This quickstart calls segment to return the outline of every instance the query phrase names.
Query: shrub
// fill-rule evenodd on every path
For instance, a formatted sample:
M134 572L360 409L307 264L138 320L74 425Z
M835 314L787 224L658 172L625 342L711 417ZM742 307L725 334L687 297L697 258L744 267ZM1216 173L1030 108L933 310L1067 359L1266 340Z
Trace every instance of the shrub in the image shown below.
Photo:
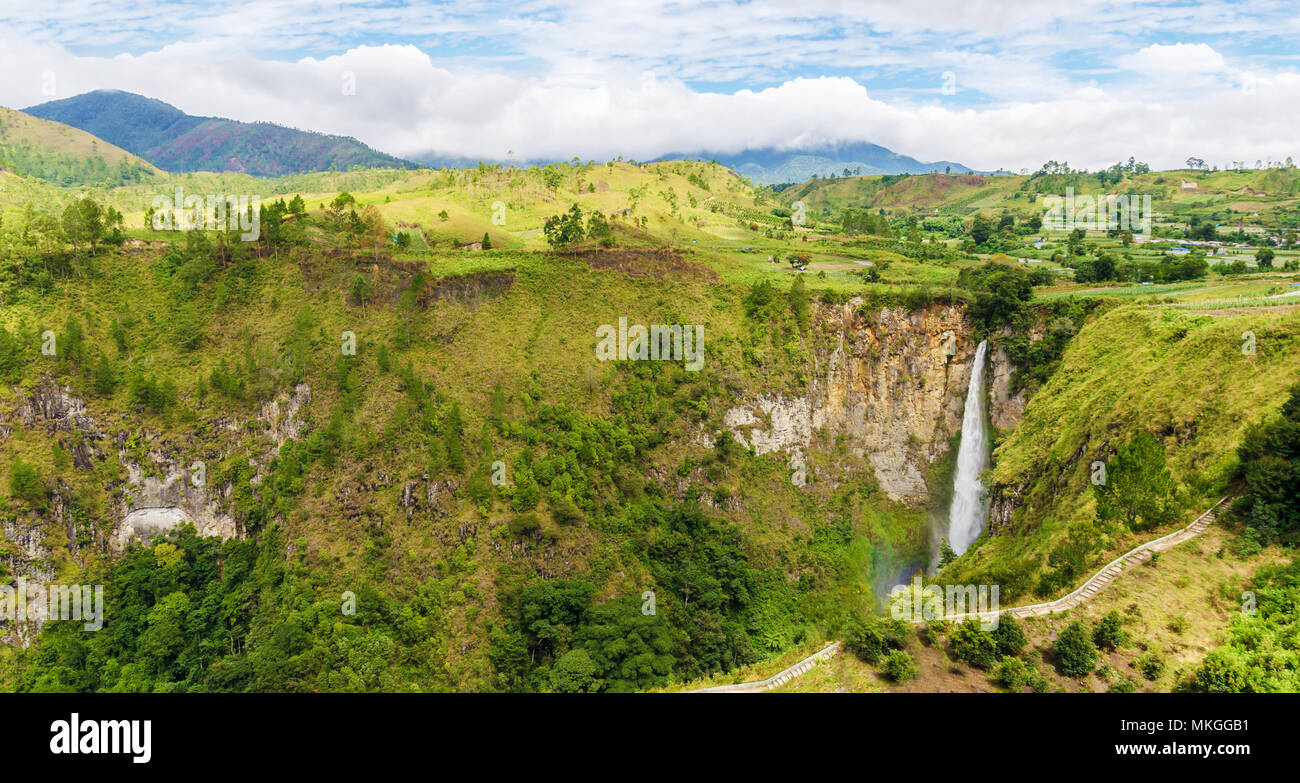
M93 388L98 396L111 396L116 385L116 378L107 356L101 353L98 357L94 370Z
M1084 677L1095 668L1097 657L1097 649L1081 622L1075 621L1065 628L1060 634L1054 644L1053 650L1059 669L1063 675L1070 677Z
M552 513L554 521L558 524L565 525L576 525L584 520L584 516L582 512L573 501L566 497L561 496L557 501L552 503Z
M1027 643L1027 639L1022 628L1016 619L1010 615L1001 615L999 619L999 623L996 629L992 632L994 641L998 650L999 657L1012 656L1017 656Z
M1163 673L1165 669L1165 662L1159 655L1153 652L1147 652L1138 658L1137 663L1138 669L1147 680L1153 681L1159 678Z
M1006 657L999 666L995 678L999 685L1009 689L1017 689L1028 683L1031 678L1027 665L1020 659L1012 657Z
M176 343L183 351L194 351L201 345L205 335L202 317L192 305L186 304L176 310L173 314L173 336Z
M918 670L913 657L903 650L893 650L886 657L883 665L882 671L887 678L896 683L903 683L913 678Z
M904 643L907 626L904 621L892 621L873 616L856 624L851 630L845 642L845 648L854 653L862 660L875 665L887 651L893 649L901 649Z
M918 629L918 637L924 645L932 647L938 644L940 638L947 630L947 625L946 621L940 620L930 620Z
M1259 423L1248 430L1238 450L1241 476L1248 490L1233 506L1234 511L1244 522L1252 537L1234 545L1233 550L1243 555L1254 554L1260 546L1281 537L1291 541L1300 529L1300 472L1295 466L1300 463L1300 384L1292 389L1278 419Z
M40 507L44 505L45 489L42 479L33 464L17 459L11 464L10 473L10 489L13 496L24 500L34 507Z
M1094 632L1093 639L1095 644L1100 648L1115 650L1124 643L1126 634L1123 629L1123 619L1117 610L1111 610L1099 622Z
M1108 461L1106 482L1092 486L1097 502L1097 517L1103 521L1121 521L1137 530L1148 529L1173 518L1176 510L1173 506L1174 481L1167 465L1164 445L1149 433L1140 432L1127 444L1119 448L1115 456Z
M969 665L982 669L989 669L999 660L998 648L992 633L981 630L975 619L968 618L951 633L951 641L953 652L957 659Z
M1136 685L1132 680L1126 679L1122 679L1109 687L1106 693L1132 693L1136 691Z
M536 513L528 513L517 515L509 521L508 527L512 535L518 537L522 537L533 533L540 529L541 525Z

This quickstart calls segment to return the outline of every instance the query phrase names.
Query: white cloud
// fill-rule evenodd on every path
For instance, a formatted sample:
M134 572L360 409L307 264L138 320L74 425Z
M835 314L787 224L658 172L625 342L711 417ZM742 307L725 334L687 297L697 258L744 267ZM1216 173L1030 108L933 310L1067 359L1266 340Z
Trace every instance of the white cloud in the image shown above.
M308 24L298 3L267 0L251 18L242 6L197 6L207 33L132 54L97 56L21 36L0 40L0 105L22 107L99 88L124 89L161 99L193 114L223 116L354 136L382 151L405 156L428 152L489 158L603 158L622 155L643 160L671 152L734 152L744 147L797 145L829 141L870 141L923 160L950 159L981 169L1035 167L1049 157L1096 169L1133 154L1155 166L1177 166L1190 154L1212 162L1297 155L1294 129L1300 122L1300 77L1293 72L1243 71L1208 44L1151 45L1084 74L1054 65L1064 45L1118 41L1123 25L1097 23L1079 38L1051 28L1050 20L1085 13L1103 22L1127 11L1139 28L1159 22L1152 9L1105 2L1015 4L999 21L985 3L936 3L908 17L889 3L810 2L795 18L787 5L759 1L742 14L725 2L686 7L677 15L631 0L599 8L560 8L540 19L527 1L496 17L474 5L469 13L386 7L380 16L352 5L322 5ZM517 49L468 55L437 47L392 44L330 48L342 54L279 60L248 54L277 32L299 44L305 35L340 37L346 28L444 35L445 39L509 33ZM883 91L846 76L790 76L769 81L773 87L710 92L688 87L683 78L755 80L775 64L806 74L847 69L934 74L931 84ZM1223 17L1213 3L1183 12L1179 25ZM1022 30L993 46L962 43L1002 28ZM929 29L951 29L942 46L911 46ZM938 90L945 70L956 73L957 97ZM165 36L166 25L151 17L140 21L151 37ZM73 30L82 15L60 6L61 24ZM888 37L857 33L857 24L898 31ZM345 95L341 84L348 73L355 77L356 95ZM971 92L993 98L983 105L962 102ZM850 28L828 36L824 17ZM194 19L171 14L168 24L195 25ZM653 90L642 77L654 71Z
M1121 66L1146 74L1195 74L1218 73L1227 71L1227 65L1222 55L1209 45L1202 43L1190 44L1179 43L1170 45L1154 44L1146 47L1133 54L1122 57L1118 61Z

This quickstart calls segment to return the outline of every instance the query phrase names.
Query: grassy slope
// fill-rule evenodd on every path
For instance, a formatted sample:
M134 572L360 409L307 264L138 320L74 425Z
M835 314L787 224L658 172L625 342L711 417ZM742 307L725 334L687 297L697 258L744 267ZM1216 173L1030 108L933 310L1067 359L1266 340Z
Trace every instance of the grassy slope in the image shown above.
M778 459L746 460L712 482L698 465L676 474L683 461L706 453L690 443L700 429L716 431L723 401L793 382L803 342L788 361L777 350L764 368L745 365L740 352L756 338L739 305L748 283L773 278L783 291L790 272L765 262L765 255L807 250L828 275L813 284L839 290L869 290L850 275L852 259L888 258L918 282L949 283L964 262L911 264L887 252L846 250L836 239L772 240L741 225L775 225L759 197L731 175L706 164L611 165L570 170L555 193L543 186L538 172L351 172L261 180L240 175L184 175L166 180L191 192L306 193L310 208L347 188L394 220L419 221L438 247L480 239L485 230L503 250L405 255L440 276L499 268L517 271L509 295L482 303L442 302L417 318L418 345L391 357L396 367L410 361L443 400L461 401L471 438L484 422L489 390L497 381L508 391L511 417L527 413L523 391L539 389L541 400L599 412L624 378L592 359L594 325L618 321L704 323L709 360L703 377L687 381L716 403L704 421L676 421L674 441L656 451L643 470L667 486L722 485L739 501L726 515L747 529L756 562L819 568L809 542L830 514L851 518L853 541L843 554L855 574L818 599L869 606L869 566L884 548L916 546L925 513L886 507L867 493L793 490ZM110 348L109 320L124 316L131 323L131 351L114 358L120 372L137 365L175 381L182 397L176 410L161 416L139 411L122 392L97 399L81 378L72 379L74 394L90 398L90 411L109 432L142 433L207 455L219 447L210 422L233 411L213 396L198 400L193 382L224 358L238 362L249 339L273 352L282 346L298 313L309 312L312 358L306 369L314 400L304 413L310 427L323 425L338 396L329 378L341 330L356 331L362 346L358 373L367 399L355 414L356 440L341 470L319 471L287 525L295 538L339 580L362 565L366 534L342 518L336 497L344 486L387 475L352 506L394 522L391 573L421 574L455 547L425 521L406 522L399 503L401 485L424 472L401 435L399 382L393 373L380 374L372 362L377 343L390 341L400 319L394 302L411 275L400 265L319 261L310 276L287 260L260 263L253 294L218 302L218 276L194 300L206 331L201 351L183 352L171 340L176 305L157 273L157 253L109 253L95 260L99 270L83 280L61 281L52 296L20 299L0 311L5 326L58 329L70 313L87 320L89 343ZM1070 522L1092 518L1086 466L1093 453L1125 441L1136 428L1197 427L1187 444L1169 446L1174 475L1188 486L1188 510L1212 498L1243 427L1279 404L1284 386L1300 374L1296 312L1271 310L1223 318L1134 305L1116 309L1089 325L1070 347L1060 373L1032 400L1023 423L999 450L994 479L1002 484L1030 480L1030 505L1009 532L987 539L949 572L959 580L978 580L991 572L1034 572ZM650 236L686 245L699 273L635 277L530 252L544 247L538 228L572 201L609 211L631 205L630 189L644 187L634 216L645 216ZM547 523L563 573L595 576L605 597L635 591L644 576L612 537ZM47 436L18 427L3 448L76 485L102 513L111 499L103 488L122 475L112 458L88 477L58 465ZM472 597L447 615L454 638L481 642L493 607L490 540L472 554ZM157 186L130 186L106 194L140 219ZM477 652L453 654L451 665L463 682L485 682L481 643ZM371 278L378 301L362 309L345 301L349 281L358 272ZM1260 354L1249 361L1240 355L1240 333L1255 330ZM21 384L30 388L44 372L66 371L36 362ZM492 225L492 202L507 202L507 225ZM499 504L489 515L489 528L500 528L509 515ZM1113 534L1107 552L1127 549L1134 537ZM988 192L963 193L963 204L989 199ZM678 218L663 194L670 187L679 199ZM1055 477L1082 444L1087 454ZM709 197L727 205L724 215L707 209ZM67 552L54 530L49 541L58 555ZM707 191L686 180L688 172L705 178ZM12 407L15 393L5 386L0 403ZM455 512L462 521L477 513L463 504ZM175 239L136 228L140 238ZM29 192L68 194L37 184ZM250 417L256 408L245 404L236 415ZM3 200L20 203L7 188Z
M340 589L368 566L368 520L382 520L392 543L386 566L397 595L459 547L470 559L471 597L446 612L449 633L474 652L449 656L453 680L483 687L487 680L484 637L495 607L493 573L504 560L552 575L585 576L597 584L603 597L639 593L648 578L643 567L625 553L625 540L585 527L559 527L544 514L544 532L554 540L522 556L496 554L511 512L499 501L484 519L462 499L449 520L407 519L400 506L400 488L427 471L416 437L408 434L398 376L376 369L378 343L392 343L401 317L394 302L411 277L401 264L314 258L309 276L286 258L260 262L254 288L221 301L229 272L202 283L192 302L205 331L200 350L184 351L173 341L178 300L162 273L160 252L109 252L99 255L85 279L59 281L49 296L21 299L0 312L10 332L61 331L69 315L86 323L86 342L110 355L120 380L136 367L177 385L179 403L161 415L132 404L122 386L108 398L93 394L86 375L46 357L29 362L18 389L0 388L0 406L9 409L48 373L86 400L101 429L143 444L130 455L147 466L145 448L177 449L184 464L199 457L223 468L245 454L262 461L267 445L250 432L233 440L215 424L227 416L242 422L256 415L257 406L197 394L196 378L207 377L222 359L238 366L251 343L257 355L282 354L299 313L308 313L310 356L304 371L314 397L303 413L309 431L325 425L340 396L331 378L343 330L356 332L360 345L355 375L364 391L348 451L336 469L317 468L284 524L290 540ZM744 458L719 479L707 479L700 463L709 451L691 442L703 430L711 439L729 400L790 383L802 371L801 350L775 352L762 368L746 364L740 355L755 340L740 303L747 286L713 281L708 266L646 267L647 277L592 269L585 263L540 254L494 251L440 253L424 257L434 275L450 275L484 269L513 269L515 283L503 297L469 302L443 300L415 317L416 345L390 354L394 368L410 362L441 404L459 400L471 444L486 421L491 387L499 382L508 395L507 418L522 419L540 402L593 412L610 411L610 396L628 382L621 369L594 361L595 326L627 316L632 323L699 323L705 325L707 363L699 377L672 370L679 395L700 393L709 402L703 420L664 410L673 440L651 454L640 470L677 496L688 487L725 488L734 500L726 516L747 530L752 561L837 582L837 595L810 598L825 606L870 605L868 582L874 547L923 548L923 519L916 513L882 506L848 486L837 494L816 486L811 497L794 489L779 457ZM19 426L4 444L5 456L34 463L43 477L75 489L97 518L107 518L114 497L105 489L125 476L114 454L88 474L60 464L51 440L74 440ZM808 549L812 537L841 511L852 520L853 545L841 555L851 566L828 562ZM345 301L348 283L357 272L369 278L378 294L366 308ZM519 444L498 444L489 451L470 445L471 466L499 458L516 465ZM59 530L51 530L46 541L70 578L79 565ZM454 531L460 522L484 523L491 532L460 548ZM127 323L131 348L124 354L112 347L112 320ZM8 472L0 472L0 490L7 490Z
M1020 189L1031 179L1025 175L1005 175L999 176L935 174L912 176L885 186L880 175L833 179L818 179L780 192L781 200L787 204L802 199L816 215L826 208L833 214L846 207L874 207L892 211L938 210L942 213L968 214L978 210L997 212L1007 209L1027 214L1042 205ZM1066 191L1051 185L1068 183L1077 194L1122 193L1151 194L1156 212L1188 217L1231 208L1249 223L1255 211L1267 218L1270 213L1293 211L1300 193L1300 177L1296 170L1271 170L1204 172L1185 170L1163 171L1131 176L1117 186L1103 187L1094 176L1043 179L1033 191L1061 195ZM1196 189L1183 190L1180 186L1183 181L1196 183Z
M1262 566L1287 562L1291 557L1274 547L1245 558L1223 552L1232 534L1214 525L1201 536L1164 553L1153 564L1131 570L1086 605L1066 613L1023 621L1029 644L1022 656L1056 691L1103 691L1122 678L1134 681L1140 691L1170 691L1196 667L1207 652L1225 640L1228 622L1241 609L1241 594L1251 583L1251 575ZM924 645L914 636L908 639L907 650L917 660L918 677L902 685L889 682L876 668L849 654L841 654L776 690L776 692L991 692L1004 690L989 673L955 661L945 639L936 647ZM1092 629L1103 615L1113 610L1121 613L1128 640L1113 652L1101 653L1097 672L1080 679L1064 677L1055 670L1051 649L1055 634L1077 619ZM1148 682L1136 667L1137 658L1150 651L1165 660L1165 672ZM751 671L749 679L760 680L781 669L775 660Z
M120 148L90 134L62 123L45 120L11 109L0 107L0 145L28 145L42 150L45 154L66 155L78 158L103 158L108 164L115 164L123 160L156 173L161 173L156 167Z
M1222 496L1235 460L1235 449L1246 427L1277 410L1300 372L1300 315L1294 309L1253 309L1220 316L1138 306L1121 306L1090 322L1072 341L1056 374L1029 402L1023 420L997 449L991 476L994 485L1024 487L1023 504L1007 527L987 536L942 574L956 583L977 582L996 576L1007 596L1008 584L1019 585L1022 596L1042 567L1049 549L1074 525L1090 523L1096 511L1088 473L1093 460L1105 460L1141 429L1156 435L1165 444L1170 467L1183 492L1181 526ZM1088 562L1100 565L1149 536L1111 528L1104 531L1101 548ZM1256 334L1256 355L1242 354L1244 331Z

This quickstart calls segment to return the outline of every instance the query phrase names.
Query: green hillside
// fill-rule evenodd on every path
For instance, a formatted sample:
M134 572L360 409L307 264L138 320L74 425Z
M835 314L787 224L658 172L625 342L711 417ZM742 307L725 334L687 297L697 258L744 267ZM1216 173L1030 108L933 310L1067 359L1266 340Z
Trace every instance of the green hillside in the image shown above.
M160 172L154 166L122 149L80 130L61 123L39 119L24 113L0 107L0 176L4 173L23 175L59 185L113 186L154 180Z
M857 453L845 434L817 428L803 444L804 483L788 450L748 448L737 439L739 406L838 405L833 373L849 364L870 394L922 395L931 376L963 399L962 369L983 337L1008 356L1010 394L1023 394L1023 416L994 435L991 528L935 580L1001 584L1007 603L1062 595L1100 563L1250 485L1237 451L1255 425L1277 417L1300 372L1300 302L1275 296L1294 289L1296 252L1272 226L1257 243L1198 265L1106 234L1048 237L1018 218L998 223L1008 203L1030 211L1022 177L933 176L806 183L807 220L796 221L790 189L776 195L711 162L574 163L544 167L321 172L270 179L230 173L158 175L154 182L56 184L13 172L0 192L0 326L0 578L106 584L105 633L51 621L29 646L0 646L0 689L32 691L649 690L760 667L832 640L870 637L890 578L940 552L934 525L949 492L956 432L921 404L898 418L936 420L899 436L903 456ZM1092 488L1092 463L1145 447L1147 435L1167 463L1172 488L1140 522L1100 518L1117 501ZM156 230L157 199L177 192L259 197L258 238L244 243L237 232ZM622 320L703 329L703 361L601 361L597 336ZM194 524L121 548L118 535L134 509L180 507ZM1268 214L1284 215L1291 172L1210 173L1214 187L1271 185ZM912 460L929 498L890 499L873 459ZM108 231L88 203L123 213L125 233ZM778 410L770 406L751 427L777 434ZM962 355L942 359L943 332L957 332ZM897 413L868 395L867 423ZM920 375L922 355L939 357L934 375ZM901 209L940 209L933 223ZM1227 524L1258 529L1245 511Z
M353 138L300 130L264 122L247 123L223 118L191 116L164 102L119 90L99 90L26 108L26 114L76 127L121 146L164 170L176 172L213 171L237 171L259 176L274 176L307 171L349 170L355 167L417 168L414 164L374 150Z

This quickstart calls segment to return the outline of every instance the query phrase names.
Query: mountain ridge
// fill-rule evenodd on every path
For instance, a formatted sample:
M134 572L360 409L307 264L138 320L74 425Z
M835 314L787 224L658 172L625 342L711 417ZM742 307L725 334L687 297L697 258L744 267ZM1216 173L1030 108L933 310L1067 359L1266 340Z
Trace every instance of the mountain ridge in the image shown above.
M263 177L360 166L364 168L417 168L417 164L373 149L354 138L300 130L268 122L245 122L223 118L192 115L160 100L120 90L98 90L29 107L21 111L34 117L70 125L120 147L165 170L182 173L198 171L241 172Z

